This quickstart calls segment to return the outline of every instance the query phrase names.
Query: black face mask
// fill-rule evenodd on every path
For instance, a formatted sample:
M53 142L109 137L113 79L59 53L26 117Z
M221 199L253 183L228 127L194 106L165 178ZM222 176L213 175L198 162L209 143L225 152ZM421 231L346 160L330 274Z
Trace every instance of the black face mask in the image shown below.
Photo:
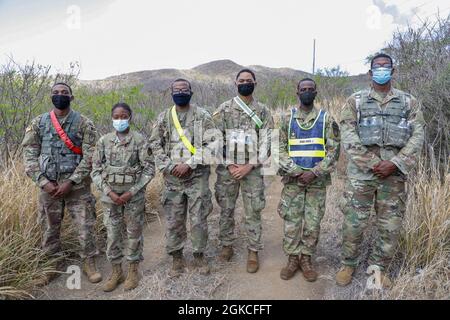
M240 95L246 97L252 95L252 92L253 94L255 88L255 84L253 83L248 83L244 84L239 84L238 87L238 91Z
M173 100L176 105L182 107L189 105L192 95L192 94L183 93L180 93L172 95Z
M314 101L316 96L316 92L306 91L307 92L300 93L299 96L301 103L305 106L310 106L312 105Z
M71 101L71 97L66 95L53 95L52 98L52 102L53 104L56 108L61 110L66 109L70 106Z

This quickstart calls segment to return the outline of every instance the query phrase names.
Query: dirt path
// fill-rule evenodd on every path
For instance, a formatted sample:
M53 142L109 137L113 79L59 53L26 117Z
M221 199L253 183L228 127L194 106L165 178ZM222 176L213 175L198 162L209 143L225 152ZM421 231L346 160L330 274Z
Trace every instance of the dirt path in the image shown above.
M232 262L223 264L217 260L219 247L217 236L219 209L214 201L214 210L209 219L210 237L207 255L213 270L210 276L201 276L189 270L181 278L171 279L167 274L171 264L171 258L165 254L164 221L159 219L149 222L145 230L144 256L145 260L141 265L142 280L139 287L131 292L124 292L122 286L112 293L104 293L99 285L90 284L83 275L80 290L70 290L66 288L67 275L63 275L43 289L40 299L312 299L337 298L334 286L334 273L338 266L338 244L336 228L339 222L335 214L336 200L339 196L336 187L329 190L327 214L322 225L322 232L314 262L321 275L316 283L307 283L300 272L290 281L281 281L279 274L287 259L282 250L282 220L276 213L282 186L279 177L269 177L266 181L266 207L263 213L263 238L265 249L260 255L261 263L259 273L249 275L246 271L246 259L247 253L242 226L242 203L239 199L236 212L237 222L236 232L238 237L235 247L235 255ZM99 267L105 279L111 270L103 255L99 262ZM189 264L192 260L189 242L184 251Z

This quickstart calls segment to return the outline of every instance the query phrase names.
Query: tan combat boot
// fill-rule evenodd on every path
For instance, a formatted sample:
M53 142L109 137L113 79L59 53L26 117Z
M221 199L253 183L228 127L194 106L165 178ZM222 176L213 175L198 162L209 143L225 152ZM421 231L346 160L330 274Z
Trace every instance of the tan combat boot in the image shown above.
M83 269L84 274L88 277L88 280L92 283L97 283L101 281L102 281L102 277L98 270L97 270L94 257L90 257L85 259L84 258Z
M381 285L383 289L390 289L392 286L392 282L388 276L387 276L385 272L381 272L380 275L380 279Z
M258 270L259 269L258 252L253 251L248 249L247 271L249 273L256 273Z
M302 271L304 278L309 282L313 282L317 280L318 276L317 272L315 271L311 261L311 256L302 254L300 260L299 265L300 263L300 268Z
M124 277L122 269L121 264L112 264L112 272L107 282L104 284L103 289L104 292L110 292L116 289L118 285L124 281Z
M173 277L177 277L181 275L184 271L184 266L183 251L181 250L179 250L172 253L171 253L173 260L172 268L169 273L169 276Z
M353 274L355 270L355 269L349 266L343 266L340 270L336 275L336 283L340 286L347 286L352 280Z
M201 275L208 275L210 272L210 268L208 263L206 259L205 258L203 253L194 253L194 267L198 270Z
M281 279L286 280L290 280L295 274L299 268L299 257L296 255L289 255L288 262L287 266L286 266L281 270L280 275Z
M38 287L42 287L47 285L52 281L57 278L64 272L63 269L63 259L61 260L57 260L49 264L47 269L49 269L41 276L40 276L33 280L33 285Z
M229 262L234 254L232 246L223 246L219 257L221 261L225 262Z
M139 277L138 270L139 262L132 262L129 264L127 277L124 284L124 290L128 291L134 289L138 286L139 282Z

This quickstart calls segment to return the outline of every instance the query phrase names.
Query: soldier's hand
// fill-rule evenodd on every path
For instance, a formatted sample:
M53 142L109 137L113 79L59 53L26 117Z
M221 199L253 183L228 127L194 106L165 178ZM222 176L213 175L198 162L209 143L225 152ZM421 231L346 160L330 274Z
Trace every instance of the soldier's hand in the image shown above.
M54 198L62 197L66 195L71 191L73 186L72 181L68 180L59 185L57 190L53 195Z
M232 175L235 179L240 180L246 176L253 170L254 166L251 164L246 164L244 165L238 165L236 170L232 173Z
M234 164L232 164L228 166L227 169L230 173L233 177L234 175L234 174L237 170L238 169L238 165Z
M127 192L123 193L120 197L120 201L121 199L124 204L128 202L132 197L132 193L130 192Z
M55 194L58 189L58 185L54 182L48 182L48 183L44 185L43 189L44 191L52 196Z
M192 169L186 164L178 164L180 165L176 165L172 172L172 175L176 176L174 177L182 178L187 176L191 174L192 173Z
M316 175L313 172L309 171L307 172L305 172L298 176L298 181L305 185L309 185L310 184L316 179Z
M124 204L124 203L120 196L115 193L115 192L112 191L108 193L109 198L110 197L114 204L118 205L120 206Z
M374 174L378 177L382 179L384 179L388 177L397 171L397 167L393 162L384 160L380 162L373 168L373 170Z

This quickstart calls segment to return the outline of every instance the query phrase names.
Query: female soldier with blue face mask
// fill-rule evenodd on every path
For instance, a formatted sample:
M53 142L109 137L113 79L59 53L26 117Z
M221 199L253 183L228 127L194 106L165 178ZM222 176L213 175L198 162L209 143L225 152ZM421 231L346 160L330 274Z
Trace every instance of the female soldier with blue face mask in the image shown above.
M126 103L118 103L112 107L112 123L114 131L103 136L98 141L93 159L93 168L91 176L95 185L103 193L101 198L104 208L104 221L107 231L107 257L112 265L112 273L102 289L107 292L112 291L125 279L121 267L123 255L122 247L126 248L126 257L129 264L128 273L124 285L126 290L134 289L138 284L138 264L142 260L143 240L142 231L144 222L145 206L145 188L154 176L154 164L152 155L145 138L139 133L130 129L132 114L131 108ZM127 238L124 246L122 244L122 231L126 225Z

